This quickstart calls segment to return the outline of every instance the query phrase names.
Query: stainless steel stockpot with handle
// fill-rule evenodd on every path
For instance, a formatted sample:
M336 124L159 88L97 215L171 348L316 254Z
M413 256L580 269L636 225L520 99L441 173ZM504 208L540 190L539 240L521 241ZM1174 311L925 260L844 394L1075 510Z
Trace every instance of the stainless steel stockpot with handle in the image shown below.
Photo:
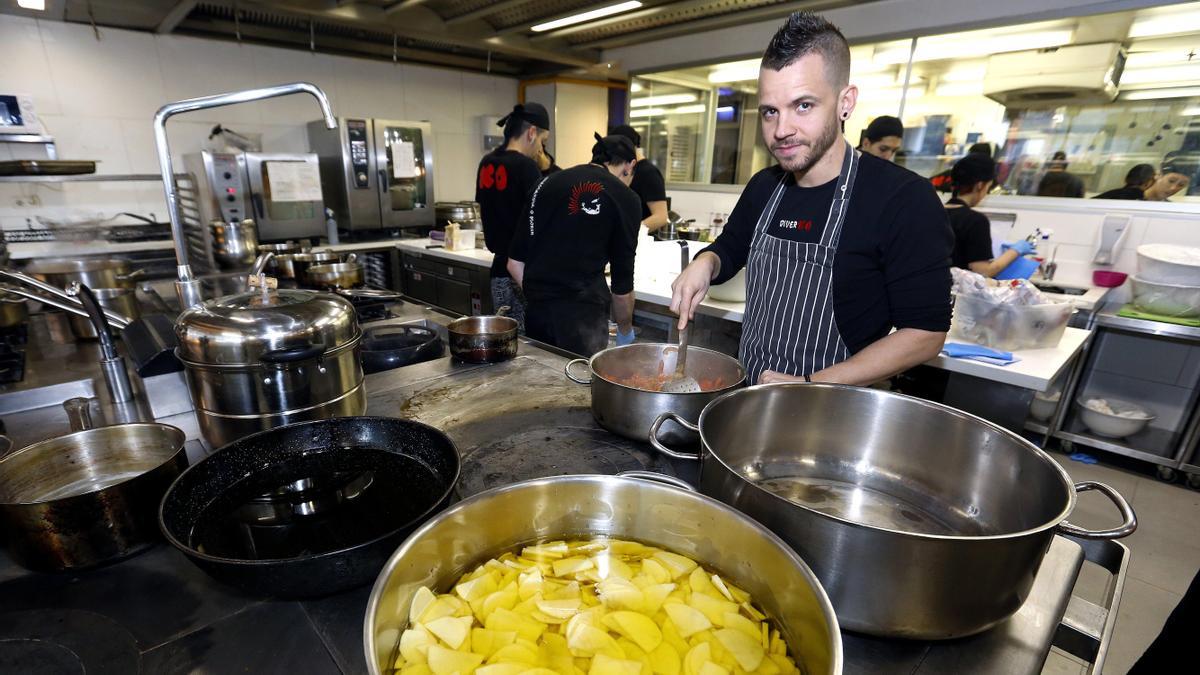
M726 394L705 406L697 426L670 412L658 417L650 434L653 445L670 456L701 460L700 491L739 509L777 533L811 565L830 596L842 627L869 634L920 639L947 639L979 633L1006 619L1024 603L1047 549L1057 532L1084 538L1120 538L1136 530L1136 517L1127 502L1109 486L1091 482L1075 483L1049 455L1021 437L987 421L943 405L881 390L840 385L799 383L755 386ZM1079 491L1098 490L1115 502L1123 517L1121 526L1094 532L1067 523ZM669 420L700 432L700 457L671 450L657 438L660 427Z
M804 561L779 538L741 513L703 495L633 476L571 475L527 481L480 493L447 509L412 534L393 554L378 577L369 599L364 624L364 644L368 671L374 675L392 672L397 642L406 625L413 596L422 585L443 593L464 573L492 558L529 544L560 539L603 537L633 540L683 554L724 575L752 595L778 627L804 673L812 675L836 675L842 671L842 645L837 620L822 587Z
M202 433L215 448L249 434L294 422L365 413L366 401L360 357L361 330L352 304L337 295L312 291L263 288L220 298L183 312L176 322L177 354L183 364Z
M567 363L564 369L566 376L576 383L589 385L591 390L591 406L594 419L607 430L630 439L644 442L648 439L651 425L662 413L673 412L693 424L707 404L727 392L742 386L745 380L745 371L736 359L716 351L697 347L688 348L688 373L699 380L718 382L720 386L710 391L675 393L641 389L632 385L635 378L653 379L656 375L674 373L678 351L677 344L637 343L605 349L588 359L576 359ZM699 439L694 431L668 421L661 430L663 441L674 445L693 444ZM589 377L585 380L573 373L573 367L588 365Z

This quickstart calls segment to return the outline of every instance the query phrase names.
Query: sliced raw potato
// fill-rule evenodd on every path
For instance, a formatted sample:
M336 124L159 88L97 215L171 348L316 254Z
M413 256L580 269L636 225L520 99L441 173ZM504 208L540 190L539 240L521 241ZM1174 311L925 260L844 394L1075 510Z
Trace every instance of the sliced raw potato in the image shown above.
M703 613L713 625L723 625L725 615L731 613L737 613L739 607L731 602L718 599L710 595L698 593L693 593L689 599L688 604Z
M472 624L475 622L473 617L442 617L424 625L426 629L452 649L459 650L470 636ZM471 651L469 647L462 651Z
M722 625L728 628L736 629L746 634L753 640L757 642L761 642L763 633L761 626L765 626L765 624L760 624L750 620L736 613L726 613L723 618Z
M429 588L417 588L408 607L408 629L394 632L385 642L399 641L394 673L401 675L689 675L799 675L778 630L774 630L746 592L687 557L635 542L597 538L589 541L549 541L489 560L462 576L448 593L439 595Z
M567 543L562 541L557 541L524 548L521 552L521 557L528 558L534 560L555 560L563 558L570 552Z
M604 654L598 654L592 660L591 667L587 675L641 675L643 665L642 661L613 658Z
M555 576L562 577L579 573L594 568L594 563L592 559L584 557L573 557L554 561L552 566Z
M455 651L437 645L429 646L428 659L428 664L431 671L436 675L451 675L456 673L460 675L469 675L482 663L483 657L475 653Z
M711 652L711 648L708 643L702 643L693 647L683 659L683 667L685 675L699 675L700 669L703 665L712 661Z
M547 600L538 601L536 604L538 611L548 616L563 620L568 619L578 613L581 607L582 602L579 598L573 599Z
M423 628L419 626L406 630L401 634L399 648L401 656L407 664L425 663L427 659L427 653L430 646L436 643L435 638Z
M681 637L686 638L692 635L712 628L712 623L704 613L688 605L675 603L663 605L663 608L677 629Z
M679 675L682 665L682 659L680 655L672 645L665 640L656 648L649 653L649 657L653 673L660 675Z
M409 615L409 623L416 623L430 604L436 600L436 595L428 588L423 586L418 589L414 595L410 606Z
M732 654L742 668L749 672L757 669L761 664L765 655L760 638L752 637L741 631L733 628L724 628L714 632L714 635L724 648Z
M510 663L498 663L481 666L475 671L476 675L520 675L528 671L530 668L528 664Z
M697 567L697 563L689 558L673 553L665 551L659 551L654 554L653 558L659 562L670 572L672 579L676 579L690 572Z
M471 632L471 642L472 650L488 659L500 648L514 643L517 636L516 631L501 631L482 628L473 628Z
M616 611L604 616L604 623L610 628L637 644L643 651L648 652L652 651L661 643L663 638L661 630L650 617L640 613L631 611Z

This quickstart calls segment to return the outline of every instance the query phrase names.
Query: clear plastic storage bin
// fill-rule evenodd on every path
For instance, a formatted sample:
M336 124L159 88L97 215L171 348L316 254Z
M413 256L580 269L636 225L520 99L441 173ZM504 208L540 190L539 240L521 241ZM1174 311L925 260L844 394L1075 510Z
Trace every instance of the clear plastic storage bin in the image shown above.
M1025 306L997 303L976 296L960 295L956 297L951 329L949 335L950 339L964 341L1006 351L1029 349L1052 348L1059 344L1074 308L1070 303L1059 303Z

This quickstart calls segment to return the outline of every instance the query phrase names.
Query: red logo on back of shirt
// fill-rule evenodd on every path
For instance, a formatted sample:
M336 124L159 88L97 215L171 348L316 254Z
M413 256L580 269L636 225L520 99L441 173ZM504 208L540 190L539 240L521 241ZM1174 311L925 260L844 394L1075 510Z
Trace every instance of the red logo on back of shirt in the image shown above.
M507 186L507 172L505 167L501 165L496 168L495 177L495 183L497 191L504 191Z
M594 181L590 181L578 184L572 188L567 210L569 215L576 215L582 211L590 215L596 215L600 212L599 197L603 190L602 183Z
M491 164L487 164L482 167L481 168L479 176L479 187L482 189L490 189L494 183L495 166Z

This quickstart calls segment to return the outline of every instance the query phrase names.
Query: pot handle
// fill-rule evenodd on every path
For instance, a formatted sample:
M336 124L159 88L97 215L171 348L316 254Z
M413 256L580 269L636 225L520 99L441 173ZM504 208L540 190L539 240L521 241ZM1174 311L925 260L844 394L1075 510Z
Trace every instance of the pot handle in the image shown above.
M699 492L696 488L682 479L657 472L640 470L631 470L615 474L619 477L630 478L666 484L690 492Z
M587 359L578 358L570 361L564 366L564 373L568 379L578 384L582 384L587 385L591 383L591 378L585 380L575 377L571 372L571 367L577 364L590 364Z
M6 435L0 433L0 461L12 453L15 449L13 441Z
M94 427L90 409L91 399L84 397L74 397L63 402L63 406L68 418L72 432L82 431L90 429Z
M696 461L700 460L700 453L694 454L679 452L671 449L664 445L658 438L661 427L667 420L672 420L690 431L699 432L699 427L689 422L674 412L664 412L657 417L649 429L649 441L657 451L673 458Z
M143 267L124 274L119 274L115 277L120 281L137 281L147 276L148 272Z
M309 360L319 357L325 352L324 344L317 343L296 347L279 349L266 352L260 355L259 360L264 363L275 364L291 363Z
M1107 530L1091 530L1075 526L1066 521L1059 524L1058 529L1061 533L1085 539L1119 539L1131 534L1137 529L1137 518L1132 508L1119 492L1106 484L1093 481L1084 481L1075 484L1074 489L1078 493L1094 490L1100 491L1116 505L1122 514L1123 522L1119 527Z

